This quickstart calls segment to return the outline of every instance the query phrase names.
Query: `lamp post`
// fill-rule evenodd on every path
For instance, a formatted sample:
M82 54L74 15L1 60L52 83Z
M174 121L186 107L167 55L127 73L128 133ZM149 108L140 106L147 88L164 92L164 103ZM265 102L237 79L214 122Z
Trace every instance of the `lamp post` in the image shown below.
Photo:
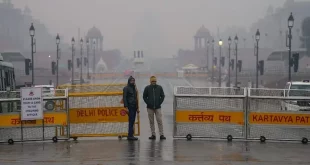
M222 72L221 74L222 62L221 55L222 45L223 43L221 39L219 41L219 49L220 47L219 56L219 87L221 87L221 76Z
M34 50L35 42L34 44L35 29L33 25L33 24L32 22L29 30L29 31L31 38L31 61L32 77L32 87L34 84Z
M206 53L207 63L206 68L209 72L209 40L207 40L207 44Z
M213 38L212 40L212 69L211 74L212 78L211 76L212 84L214 81L214 42L215 42Z
M237 72L238 68L237 70L238 58L238 50L237 52L238 48L238 36L236 35L234 39L235 43L235 57L236 55L235 60L236 64L235 69L235 87L237 87L238 77L236 76L238 76Z
M59 34L57 34L56 39L57 50L56 65L57 65L56 68L57 69L56 72L56 88L58 86L59 80L59 71L58 73L59 67L59 58L60 60L59 55L59 47L60 39Z
M89 44L89 40L88 38L86 42L87 48L87 79L90 79L89 70L89 48L90 42Z
M95 55L96 45L96 41L97 40L93 39L93 78L95 81L95 67L96 69L95 65L96 61Z
M80 50L81 48L80 53L81 57L80 58L80 84L82 84L83 80L83 40L81 37L80 42Z
M288 80L290 83L291 79L291 47L292 33L291 31L294 25L294 18L292 14L293 13L291 13L288 19L288 23L289 33L288 37L289 41L289 44L287 46L289 47L288 51L289 51L288 63L289 73Z
M71 84L73 85L74 79L74 62L75 50L74 46L75 44L75 40L73 36L71 41L72 47L72 59L71 64L72 74L71 78L72 76L71 80Z
M229 35L228 42L229 47L228 50L228 57L229 55L228 59L229 57L228 63L229 61L229 65L228 68L229 66L228 71L228 87L230 87L230 81L231 75L230 77L231 64L230 57L231 45L231 41L232 41L230 36Z
M256 88L258 88L258 72L259 68L258 61L258 53L259 47L260 33L258 28L257 31L255 35L256 43Z

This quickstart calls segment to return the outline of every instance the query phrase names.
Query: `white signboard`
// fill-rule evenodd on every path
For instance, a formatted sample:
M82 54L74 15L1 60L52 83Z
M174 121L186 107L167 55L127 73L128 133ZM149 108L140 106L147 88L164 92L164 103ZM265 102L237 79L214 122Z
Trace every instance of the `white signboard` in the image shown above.
M36 120L43 119L43 103L42 92L42 88L21 88L21 120Z

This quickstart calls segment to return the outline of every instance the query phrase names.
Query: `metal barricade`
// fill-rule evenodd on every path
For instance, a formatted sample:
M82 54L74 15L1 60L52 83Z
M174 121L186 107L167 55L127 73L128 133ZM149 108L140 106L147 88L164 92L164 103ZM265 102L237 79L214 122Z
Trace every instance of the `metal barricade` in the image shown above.
M44 118L45 119L41 120L21 121L21 106L20 102L21 100L19 91L0 91L0 142L7 142L12 145L16 141L36 141L53 140L55 143L59 140L64 140L69 139L69 131L68 127L69 123L68 114L68 92L65 88L61 90L56 90L55 93L63 93L63 95L58 94L58 96L43 97L44 104L43 108ZM57 109L54 107L56 101L62 101L66 104L63 108Z
M304 143L307 143L310 136L310 131L309 127L310 123L310 91L302 90L297 90L289 89L291 90L277 89L253 89L249 88L248 91L248 139L260 139L263 143L266 139L275 140L290 140L288 141L300 140Z
M175 87L174 92L174 132L173 134L174 138L182 138L186 137L189 141L192 138L228 138L228 140L232 140L232 138L244 138L246 129L244 124L245 120L246 100L246 88L213 88L179 87Z
M128 130L128 116L122 102L123 90L119 90L114 92L96 92L74 93L69 93L70 117L70 133L71 137L75 140L79 137L96 137L117 136L120 138L127 136ZM139 114L137 114L137 119L135 125L135 136L139 136L140 134Z
M67 85L63 85L56 87L59 89L66 89L68 88L70 94L75 93L95 92L107 92L122 91L123 87L128 84L89 84L75 85L65 84Z
M67 89L71 96L76 94L79 95L83 95L83 93L90 93L95 94L99 92L106 92L104 93L118 91L122 91L123 87L127 85L128 84L87 84L77 85L65 84L57 87L57 89ZM60 108L64 107L64 103L61 101L56 102L56 108ZM85 100L81 100L82 102L80 103L83 103L87 101ZM55 94L61 94L59 95L63 94L59 92Z

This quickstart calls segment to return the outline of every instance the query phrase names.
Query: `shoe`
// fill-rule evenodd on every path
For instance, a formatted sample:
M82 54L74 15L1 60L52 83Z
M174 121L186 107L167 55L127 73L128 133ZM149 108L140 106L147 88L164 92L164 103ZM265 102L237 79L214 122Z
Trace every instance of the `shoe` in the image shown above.
M157 138L155 137L157 136L153 135L148 138L151 140L155 140Z
M139 139L135 137L134 137L127 137L127 141L128 140L134 141Z
M160 140L166 140L166 137L163 135L161 135L160 138Z

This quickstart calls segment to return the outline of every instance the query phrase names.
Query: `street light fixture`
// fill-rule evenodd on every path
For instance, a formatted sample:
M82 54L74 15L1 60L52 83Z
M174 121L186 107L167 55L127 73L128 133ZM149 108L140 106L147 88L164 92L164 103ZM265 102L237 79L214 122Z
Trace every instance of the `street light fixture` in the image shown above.
M57 57L56 66L57 64L56 69L57 69L56 72L56 87L58 87L59 81L59 71L58 73L59 67L59 58L60 60L59 55L59 50L60 38L58 33L56 37L57 52Z
M81 37L80 42L80 49L81 47L80 54L81 56L80 61L80 65L79 63L80 67L80 84L82 84L83 80L83 40Z
M29 32L31 37L34 37L35 35L35 29L33 25L33 24L32 22L29 30Z
M257 31L255 35L256 41L256 88L258 88L258 71L259 73L258 69L259 71L258 58L259 46L260 34L259 29L257 29Z
M288 47L290 48L288 50L289 52L288 66L289 70L289 76L288 80L290 83L291 79L291 65L292 67L291 62L292 64L291 55L291 44L292 36L292 32L291 32L294 25L294 18L292 14L292 11L288 19L288 23L289 33L287 37L288 37L289 41L288 46L286 42L286 45Z
M59 33L58 35L57 33L56 40L56 44L59 45L60 41Z
M235 60L236 64L235 71L235 87L237 87L238 77L236 76L238 76L237 72L238 64L237 66L238 62L238 38L237 33L234 39L235 45L235 56L236 56Z
M223 42L220 38L219 42L219 46L222 46Z
M74 62L75 50L74 46L75 44L75 40L73 36L71 41L72 47L72 54L71 67L72 71L71 69L72 73L71 83L73 86L74 78Z
M221 71L222 65L221 67L222 64L221 53L223 42L220 38L219 43L220 50L219 53L219 87L221 87L221 73L222 75Z
M33 23L31 23L31 25L29 29L29 31L31 38L31 61L32 77L32 87L34 84L34 51L35 53L34 48L35 44L34 39L35 33L35 29L33 25Z
M293 28L294 24L294 18L292 14L292 11L288 19L288 26L289 28Z
M74 45L75 45L75 41L74 37L72 37L71 44Z
M229 66L228 73L228 85L226 86L230 87L230 77L231 63L230 58L231 44L232 41L230 36L229 36L228 40L229 50L228 48L228 53L229 57L227 58L229 58L228 63L229 61L229 65L228 68Z

